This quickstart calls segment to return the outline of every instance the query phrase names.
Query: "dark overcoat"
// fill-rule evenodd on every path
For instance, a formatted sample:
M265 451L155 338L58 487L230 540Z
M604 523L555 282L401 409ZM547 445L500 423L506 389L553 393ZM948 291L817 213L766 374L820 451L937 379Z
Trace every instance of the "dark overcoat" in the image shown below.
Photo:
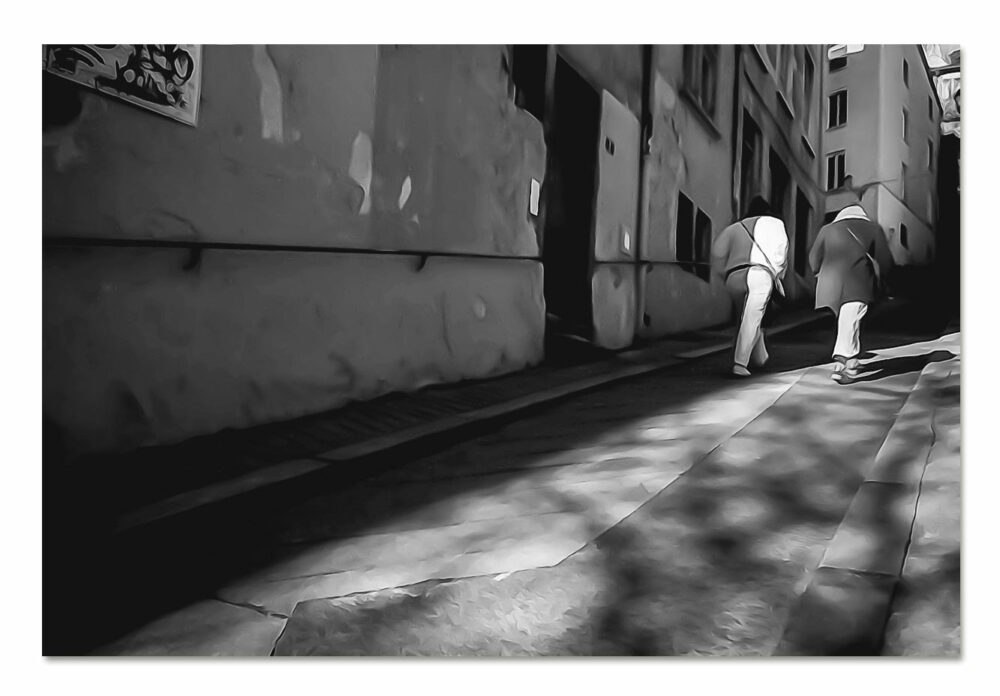
M843 304L855 301L869 304L875 301L879 291L874 270L868 254L877 262L883 280L892 267L893 259L882 228L875 222L858 218L846 218L828 224L821 229L809 255L810 266L817 277L815 308L820 309L827 307L837 313Z

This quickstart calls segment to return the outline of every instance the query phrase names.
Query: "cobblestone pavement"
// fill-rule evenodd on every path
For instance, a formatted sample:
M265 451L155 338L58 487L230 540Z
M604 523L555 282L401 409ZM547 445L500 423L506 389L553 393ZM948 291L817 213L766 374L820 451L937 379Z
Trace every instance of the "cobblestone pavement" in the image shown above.
M513 422L494 433L409 462L343 491L318 490L260 514L245 534L243 570L220 582L213 596L166 615L97 652L109 654L540 655L769 655L775 651L794 600L802 593L923 368L956 357L921 336L871 332L866 374L846 387L829 380L827 333L803 331L775 342L770 370L743 382L724 378L724 355L597 389Z

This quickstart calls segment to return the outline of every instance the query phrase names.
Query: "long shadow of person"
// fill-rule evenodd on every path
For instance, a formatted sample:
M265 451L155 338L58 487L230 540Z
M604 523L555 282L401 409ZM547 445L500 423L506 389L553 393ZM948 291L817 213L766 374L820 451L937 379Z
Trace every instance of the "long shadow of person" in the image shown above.
M956 357L954 353L944 350L936 350L927 354L916 356L904 356L884 359L863 365L859 376L849 380L845 380L841 383L854 383L879 380L885 378L923 370L928 364L946 361Z

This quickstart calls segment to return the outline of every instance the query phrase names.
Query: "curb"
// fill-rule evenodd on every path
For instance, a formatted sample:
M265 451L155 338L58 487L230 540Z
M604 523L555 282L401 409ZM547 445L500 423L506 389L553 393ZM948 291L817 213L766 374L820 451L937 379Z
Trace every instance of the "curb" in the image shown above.
M929 384L935 380L941 363L931 363L922 371L875 457L871 470L858 489L827 548L816 572L792 609L784 633L775 651L774 656L877 656L880 652L895 590L900 581L916 514L921 485L935 437Z
M502 403L474 409L364 441L336 448L311 457L292 460L266 467L236 478L179 494L120 516L114 526L113 533L122 533L270 486L292 480L323 469L405 445L474 424L480 424L605 385L728 350L731 344L728 340L666 356L657 356L655 347L618 353L611 361L625 363L618 369L606 374L584 378L565 384L540 390ZM770 329L768 334L773 336L820 321L822 315L811 315L790 320Z

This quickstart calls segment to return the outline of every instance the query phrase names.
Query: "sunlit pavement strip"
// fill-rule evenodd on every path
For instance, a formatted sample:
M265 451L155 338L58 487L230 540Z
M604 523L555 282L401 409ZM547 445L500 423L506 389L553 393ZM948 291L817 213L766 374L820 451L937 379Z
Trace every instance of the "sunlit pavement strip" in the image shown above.
M428 580L501 573L555 565L641 506L673 481L705 454L757 417L800 377L802 372L774 376L726 390L724 395L690 400L683 411L624 424L589 442L580 443L579 431L564 436L579 444L571 450L555 436L563 451L534 457L520 457L521 437L531 437L550 423L566 422L563 409L549 417L517 423L492 436L456 449L469 457L432 457L381 478L347 495L377 509L370 517L379 518L391 512L402 481L413 484L425 476L430 485L439 486L442 478L476 476L469 489L434 505L392 518L363 536L333 539L296 549L293 556L219 592L221 599L287 615L298 602L412 584ZM344 497L329 502L327 510L354 506ZM416 501L425 498L416 486L410 492ZM516 478L502 473L516 468Z
M131 655L140 656L223 656L268 655L285 625L284 617L268 616L248 608L238 607L214 600L206 600L192 605L152 623L141 630L95 652L97 656Z
M944 351L955 357L926 365L823 557L820 567L794 610L777 652L784 655L877 655L887 635L886 654L956 655L959 643L958 608L958 436L960 337L956 334L907 348ZM893 593L902 575L904 584L903 602L886 628ZM938 471L945 472L942 483L925 488L924 481L929 467L934 477ZM947 503L954 503L954 514L941 514ZM946 462L931 469L930 461Z

